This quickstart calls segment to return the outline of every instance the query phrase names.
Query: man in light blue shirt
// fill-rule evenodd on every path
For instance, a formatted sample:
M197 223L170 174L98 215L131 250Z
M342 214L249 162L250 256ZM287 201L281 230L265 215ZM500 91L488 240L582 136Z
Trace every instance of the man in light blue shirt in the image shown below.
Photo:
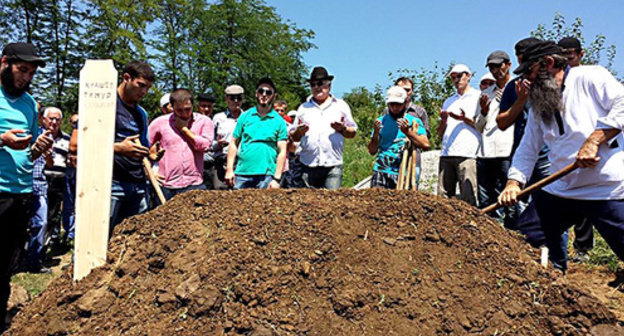
M37 121L37 103L28 92L30 83L38 67L45 66L44 61L38 57L33 46L28 43L10 43L4 47L0 61L0 224L0 333L4 330L7 303L10 293L10 278L14 257L27 238L27 227L33 205L33 161L51 148L53 141L48 130L39 136Z

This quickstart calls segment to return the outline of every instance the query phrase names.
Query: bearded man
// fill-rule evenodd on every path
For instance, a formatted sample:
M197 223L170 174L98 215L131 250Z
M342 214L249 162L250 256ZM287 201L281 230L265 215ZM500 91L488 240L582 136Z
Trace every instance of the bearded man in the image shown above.
M513 73L523 74L525 82L530 87L529 96L531 107L524 135L513 158L506 187L499 197L499 204L510 205L516 203L518 193L529 178L543 143L551 149L548 155L553 171L558 171L574 161L580 168L546 187L534 195L536 207L554 266L565 272L566 267L566 250L559 244L561 234L580 218L587 217L595 226L619 258L624 260L624 138L621 133L624 128L624 87L602 66L582 66L570 68L564 51L552 41L540 41L527 49L521 64Z

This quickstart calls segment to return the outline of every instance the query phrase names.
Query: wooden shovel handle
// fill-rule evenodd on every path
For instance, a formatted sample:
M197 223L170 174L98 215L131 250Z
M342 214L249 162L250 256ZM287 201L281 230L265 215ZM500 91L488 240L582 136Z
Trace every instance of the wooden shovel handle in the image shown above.
M163 193L161 189L158 181L152 169L151 168L151 164L148 158L144 157L142 162L145 169L147 173L149 179L161 203L161 204L165 204L166 201ZM135 139L134 142L138 145L142 145L139 139Z
M535 183L524 189L518 193L517 198L519 199L525 196L529 195L535 191L542 188L555 181L565 176L573 171L578 168L577 162L575 162L568 165L560 170L549 176ZM481 213L484 214L496 210L504 205L497 203L495 203L481 210Z

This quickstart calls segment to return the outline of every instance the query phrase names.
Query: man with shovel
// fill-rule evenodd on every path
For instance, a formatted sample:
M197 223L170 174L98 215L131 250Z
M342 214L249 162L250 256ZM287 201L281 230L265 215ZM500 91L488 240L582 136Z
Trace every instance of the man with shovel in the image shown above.
M386 102L388 106L388 113L384 114L375 121L372 137L368 145L368 150L371 155L377 154L371 181L371 187L378 187L392 189L396 189L402 157L403 150L406 140L411 141L419 148L428 149L429 143L426 130L421 120L405 112L409 103L406 92L401 86L393 86L388 91L386 97ZM416 131L412 130L413 123L417 123L418 127Z
M582 66L570 68L564 51L552 41L539 41L526 50L520 65L513 73L524 75L525 84L529 86L529 96L531 107L523 138L513 158L506 187L499 197L499 203L509 206L516 203L521 188L529 179L543 144L547 144L551 150L548 155L554 172L574 162L580 168L552 183L534 195L537 212L542 221L547 246L550 250L550 258L556 268L566 271L566 250L559 244L561 234L580 218L587 217L595 226L619 258L624 260L624 138L621 133L624 128L624 87L602 66Z

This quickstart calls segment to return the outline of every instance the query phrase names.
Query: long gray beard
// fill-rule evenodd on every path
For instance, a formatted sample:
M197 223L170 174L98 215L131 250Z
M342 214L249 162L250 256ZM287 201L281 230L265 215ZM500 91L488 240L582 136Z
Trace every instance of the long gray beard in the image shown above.
M541 73L533 84L532 83L529 95L530 103L535 113L548 125L549 125L553 118L555 112L563 112L562 95L561 90L558 86L555 78L546 73Z

